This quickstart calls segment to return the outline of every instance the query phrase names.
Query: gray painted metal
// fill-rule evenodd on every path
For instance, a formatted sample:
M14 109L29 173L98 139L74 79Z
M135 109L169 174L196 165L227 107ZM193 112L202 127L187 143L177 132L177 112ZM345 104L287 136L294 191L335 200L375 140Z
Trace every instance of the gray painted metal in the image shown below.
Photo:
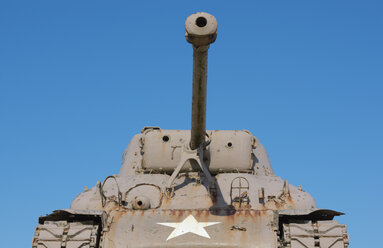
M205 121L193 116L193 120L198 127L193 130L164 130L158 127L146 127L138 134L133 137L123 155L123 160L119 174L109 176L90 189L86 189L73 200L70 209L60 210L40 218L32 244L34 248L50 247L64 248L81 247L105 248L164 247L259 247L269 248L330 247L347 247L349 243L345 225L338 224L333 218L343 213L325 209L318 209L312 196L300 187L296 187L274 174L266 151L258 139L246 130L226 130L204 131ZM215 18L205 13L196 13L186 20L186 36L188 41L193 43L194 51L202 46L206 48L216 38L216 27ZM195 25L199 17L205 18L207 34L199 35L198 29ZM197 84L206 83L206 74L197 72L199 79ZM204 109L197 105L196 116L205 115ZM198 69L207 69L205 65L197 65ZM193 59L204 57L199 54ZM193 146L189 143L194 139Z

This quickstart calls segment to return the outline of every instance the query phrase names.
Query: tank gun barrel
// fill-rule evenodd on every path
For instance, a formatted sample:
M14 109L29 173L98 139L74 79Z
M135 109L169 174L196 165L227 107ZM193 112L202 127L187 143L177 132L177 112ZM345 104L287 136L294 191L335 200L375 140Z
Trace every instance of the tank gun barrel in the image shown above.
M207 61L209 45L216 40L217 32L217 22L214 16L203 12L199 12L189 16L186 20L185 25L185 36L187 41L193 45L193 84L192 107L191 130L191 134L190 145L191 149L197 149L205 141L206 125L206 106L207 84Z

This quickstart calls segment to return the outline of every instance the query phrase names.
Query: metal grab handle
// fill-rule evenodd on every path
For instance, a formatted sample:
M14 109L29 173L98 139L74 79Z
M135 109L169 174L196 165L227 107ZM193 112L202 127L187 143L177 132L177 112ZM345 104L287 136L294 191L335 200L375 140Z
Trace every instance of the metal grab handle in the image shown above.
M102 207L104 207L105 206L107 197L105 196L104 191L103 189L104 185L109 178L113 178L115 180L117 188L118 193L117 194L118 200L118 204L121 205L122 203L122 194L119 188L118 183L118 182L115 175L111 175L111 176L106 177L101 186L100 187L100 192L102 203Z

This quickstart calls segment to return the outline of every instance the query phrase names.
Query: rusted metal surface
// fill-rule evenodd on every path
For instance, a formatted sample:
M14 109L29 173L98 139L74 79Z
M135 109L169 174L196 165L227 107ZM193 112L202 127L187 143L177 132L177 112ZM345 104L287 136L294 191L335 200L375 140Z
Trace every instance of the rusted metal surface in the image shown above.
M113 212L111 216L114 220L109 227L109 231L104 237L104 247L123 247L123 244L130 244L130 247L237 247L253 247L254 244L265 244L257 247L276 247L277 241L275 230L278 228L273 211L265 211L245 210L241 211L225 210L218 210L214 211L204 210L155 210L139 211L122 210ZM186 220L189 216L193 216L197 223L216 223L213 225L202 228L208 233L208 237L197 231L192 232L188 229L184 227L185 233L180 233L174 238L168 239L169 235L177 228L161 225L165 223L181 223ZM234 225L239 228L233 228Z
M345 225L338 224L333 218L343 213L325 209L318 209L312 196L300 187L296 187L274 174L266 151L258 139L248 131L228 130L205 131L205 122L207 50L209 44L215 41L217 26L215 18L207 13L196 13L188 18L185 25L187 40L193 44L194 57L192 130L164 130L158 127L145 127L140 134L135 135L124 152L120 173L107 177L92 188L87 188L72 201L71 209L59 210L47 216L40 217L32 246L36 248L49 247L65 248L84 247L94 248L199 247L236 247L278 248L320 247L345 248L349 243Z

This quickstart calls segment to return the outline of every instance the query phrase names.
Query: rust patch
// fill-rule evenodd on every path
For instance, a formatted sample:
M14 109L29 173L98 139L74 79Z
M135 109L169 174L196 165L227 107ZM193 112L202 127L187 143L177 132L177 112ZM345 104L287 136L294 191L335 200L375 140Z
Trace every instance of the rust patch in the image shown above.
M247 232L245 231L241 231L240 234L240 243L242 244L246 244L247 242Z
M182 217L183 215L184 210L177 210L176 213L177 217Z
M170 210L170 215L172 216L176 215L176 210L172 210L174 209Z
M167 212L165 211L161 211L161 215L164 216L168 215L167 214Z
M197 210L195 215L197 216L195 217L201 217L202 211L203 210Z
M295 209L296 207L295 208L295 203L292 198L290 194L288 194L285 200L286 200L287 203Z
M124 214L125 211L119 211L119 209L116 209L110 212L109 213L108 219L109 218L111 218L112 223L117 222L121 219Z
M249 210L245 210L244 213L245 213L245 217L247 217L251 216L251 214Z
M176 220L178 221L182 221L183 219L184 211L186 210L176 210L174 214L176 216Z
M166 196L164 196L162 200L162 206L168 206L171 202L171 198Z

